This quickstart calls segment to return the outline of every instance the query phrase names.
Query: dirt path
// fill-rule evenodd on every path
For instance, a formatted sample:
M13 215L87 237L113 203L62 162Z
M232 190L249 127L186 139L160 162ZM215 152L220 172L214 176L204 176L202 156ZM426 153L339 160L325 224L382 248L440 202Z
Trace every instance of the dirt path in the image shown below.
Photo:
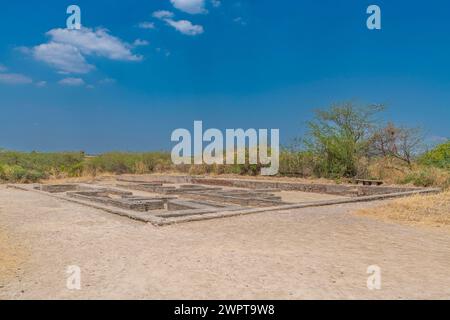
M358 204L296 210L286 213L266 213L240 217L184 224L158 228L71 203L67 203L35 193L28 193L0 186L0 246L3 256L21 257L11 264L1 257L0 299L110 298L165 299L232 299L377 298L450 298L450 234L442 232L392 224L353 215L349 211L368 205ZM366 285L368 265L376 265L381 268L382 280L381 290L368 290ZM81 268L81 290L68 290L66 268L74 264Z

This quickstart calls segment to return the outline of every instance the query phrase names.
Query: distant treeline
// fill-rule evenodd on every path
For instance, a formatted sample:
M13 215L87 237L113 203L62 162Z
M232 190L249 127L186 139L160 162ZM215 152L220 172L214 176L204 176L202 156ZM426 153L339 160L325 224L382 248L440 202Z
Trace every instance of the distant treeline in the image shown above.
M382 106L375 105L360 107L346 103L332 106L324 110L317 110L314 119L308 123L309 132L289 148L283 148L280 154L280 175L308 178L326 178L344 182L353 177L379 179L392 183L408 183L420 186L437 186L448 187L450 183L450 139L428 151L423 144L423 137L420 129L399 127L391 123L384 124L377 120L377 114L383 110ZM256 175L260 173L261 165L172 165L170 153L164 152L131 153L111 152L89 157L82 152L43 153L37 152L28 153L0 150L0 182L36 182L44 179L89 176L104 174L138 174L175 172L196 175L219 175L224 174L247 175Z

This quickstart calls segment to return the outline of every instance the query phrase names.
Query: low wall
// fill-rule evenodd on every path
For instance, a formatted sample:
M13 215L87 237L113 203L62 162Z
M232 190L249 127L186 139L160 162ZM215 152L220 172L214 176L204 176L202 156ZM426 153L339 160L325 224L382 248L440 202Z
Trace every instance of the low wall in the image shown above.
M296 191L318 193L345 196L365 196L404 192L419 190L424 188L393 186L374 186L352 185L325 184L315 183L287 182L272 180L262 180L222 178L211 178L200 176L166 176L145 175L141 176L122 176L117 180L132 182L153 182L157 181L167 183L188 183L232 187L254 189L277 189L285 191Z
M191 183L193 177L189 176L171 176L143 175L136 176L132 175L122 175L115 180L124 182L145 183L150 183L154 182L158 183L162 182L163 183Z
M368 186L348 185L326 184L311 184L292 182L264 181L258 180L230 179L192 178L192 183L226 186L231 187L237 187L253 189L265 189L263 188L279 189L285 191L297 191L319 193L346 196L364 196L413 191L421 188L407 187L383 186Z

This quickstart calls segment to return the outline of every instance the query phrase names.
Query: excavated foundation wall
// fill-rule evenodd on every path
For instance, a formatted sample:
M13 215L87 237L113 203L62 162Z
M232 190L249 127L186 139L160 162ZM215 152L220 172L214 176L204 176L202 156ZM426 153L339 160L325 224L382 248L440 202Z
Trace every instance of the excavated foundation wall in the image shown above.
M125 176L118 180L137 182L152 182L157 181L167 183L187 183L209 185L241 188L256 189L263 189L267 188L274 189L279 189L285 191L295 191L319 193L344 196L366 196L386 194L412 191L421 189L422 188L406 187L379 186L345 185L306 183L295 182L265 181L261 180L239 179L213 178L189 176L150 176L139 176L141 177Z
M288 191L296 191L320 193L345 196L364 196L384 194L401 192L412 191L420 188L402 187L378 186L367 186L320 184L305 184L292 182L261 181L253 180L226 179L193 178L191 183L198 183L212 185L216 185L254 189L273 188Z

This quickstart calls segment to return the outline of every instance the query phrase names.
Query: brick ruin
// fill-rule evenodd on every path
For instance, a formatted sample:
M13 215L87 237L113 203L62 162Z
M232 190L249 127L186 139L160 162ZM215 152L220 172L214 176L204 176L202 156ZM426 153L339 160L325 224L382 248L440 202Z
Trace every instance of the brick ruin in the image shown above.
M101 182L88 184L76 183L72 184L34 185L11 185L10 187L41 193L64 200L74 202L159 226L182 222L202 220L269 211L276 211L316 206L320 206L354 202L379 200L419 193L439 192L439 189L428 189L387 186L364 186L304 183L253 179L233 179L180 176L127 176L117 178L115 184L104 186ZM308 201L292 203L283 199L282 195L284 191L295 192L307 192L340 196L335 199Z

